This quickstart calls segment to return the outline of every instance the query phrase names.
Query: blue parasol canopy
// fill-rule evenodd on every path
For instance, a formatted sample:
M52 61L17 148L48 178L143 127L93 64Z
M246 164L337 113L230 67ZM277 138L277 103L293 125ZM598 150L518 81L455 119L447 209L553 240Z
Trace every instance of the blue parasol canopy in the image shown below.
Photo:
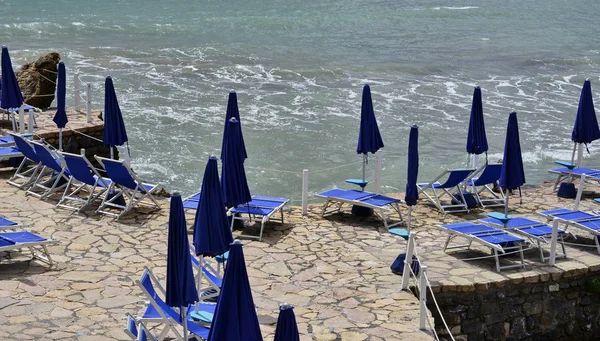
M128 139L121 111L118 103L112 79L109 75L105 81L105 93L104 116L104 134L103 139L104 145L113 147L122 145L128 141Z
M239 129L239 121L233 117L228 123L227 134L224 138L223 149L221 155L222 166L221 183L221 188L223 195L223 199L226 207L233 207L251 201L251 196L245 173L244 164L243 146L242 142L241 129Z
M410 130L408 150L408 160L407 179L405 199L406 204L410 206L416 205L418 198L417 180L419 164L418 145L418 126L412 125Z
M66 110L66 73L64 62L60 62L58 65L57 91L57 109L53 119L57 126L57 128L64 128L68 121Z
M24 102L22 94L13 69L7 46L2 46L1 65L1 88L0 107L6 109L19 108Z
M228 134L228 123L231 118L235 118L239 122L238 127L241 138L241 142L243 153L244 160L247 159L247 153L243 137L240 116L239 112L237 99L237 95L235 91L231 91L229 94L225 122L224 127L224 131L222 145L222 152L225 148L224 149L225 142L225 138ZM223 155L220 156L223 158Z
M229 256L222 283L221 292L216 307L208 338L208 341L263 341L260 329L249 282L241 243L237 240L231 244Z
M299 341L299 334L295 317L293 310L293 306L286 304L281 305L275 332L274 341Z
M571 140L576 143L580 144L581 143L588 144L595 140L600 138L600 131L595 113L590 82L588 78L583 85L580 97L579 105L574 126L572 133Z
M520 144L517 116L517 112L512 112L509 116L506 138L505 144L503 161L501 170L501 174L499 182L500 187L505 190L513 190L518 188L525 183L525 177Z
M384 146L378 127L373 108L370 87L367 83L363 88L361 114L360 128L357 149L357 154L362 154L375 153Z
M486 136L483 111L482 106L482 99L480 87L475 87L474 90L469 124L466 150L468 154L474 154L478 155L488 151L488 145Z
M195 285L190 256L190 252L185 217L182 200L179 193L175 193L171 196L169 222L167 265L166 288L166 302L169 306L176 307L187 307L188 305L198 301L198 296Z
M233 239L226 212L219 181L217 157L210 157L207 163L204 174L194 225L193 242L196 254L199 255L213 257L229 250L229 246Z

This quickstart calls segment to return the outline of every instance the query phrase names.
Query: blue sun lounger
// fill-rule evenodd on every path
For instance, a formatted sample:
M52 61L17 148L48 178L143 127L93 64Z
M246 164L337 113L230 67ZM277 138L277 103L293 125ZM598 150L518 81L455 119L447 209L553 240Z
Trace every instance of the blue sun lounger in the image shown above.
M498 164L488 164L469 175L466 180L466 186L471 188L471 192L474 193L478 203L482 208L491 207L505 206L505 199L504 194L501 190L499 195L494 192L491 186L498 183L500 178L502 163ZM484 192L489 195L485 196L481 196ZM478 178L474 176L479 175Z
M40 158L37 155L30 143L20 136L16 134L11 134L18 150L24 157L15 173L7 182L12 185L22 189L27 188L35 179L37 171L42 167ZM32 164L31 168L27 169L27 163Z
M600 169L596 169L584 167L576 167L576 165L563 161L555 161L555 163L566 167L562 167L549 170L548 172L552 174L556 174L557 178L554 185L553 190L556 190L559 184L566 179L572 180L574 178L578 178L585 174L590 180L600 181Z
M54 241L44 238L28 231L15 231L13 232L0 232L0 252L7 252L19 250L24 248L28 248L34 258L53 266L53 262L46 246L55 242Z
M49 150L48 146L40 142L32 141L31 144L36 154L41 162L42 167L33 183L26 192L41 199L47 198L50 195L64 189L69 180L70 175L61 157ZM35 191L39 189L41 192Z
M593 235L595 244L598 252L600 253L600 216L589 212L569 210L565 208L557 209L539 212L539 214L545 217L549 220L560 219L564 221L567 227L571 226L590 233Z
M345 204L355 205L370 208L382 218L385 228L389 229L402 223L402 217L399 205L403 200L387 196L370 192L357 190L332 189L315 195L326 199L321 212L321 216L341 211L342 206ZM390 225L387 220L394 214L398 214L399 221ZM328 210L328 208L336 203L338 206Z
M480 219L480 221L491 226L501 228L505 228L509 231L523 236L536 243L540 253L541 262L544 262L551 257L545 257L544 254L542 244L549 244L550 242L552 231L552 226L532 219L517 217L511 218L505 226L501 220L491 217ZM558 237L557 242L562 246L562 254L558 254L555 256L566 258L566 250L564 242L564 236L567 232L561 229L558 229Z
M505 269L520 267L524 267L524 259L522 246L525 242L525 240L508 232L491 227L486 225L469 222L463 222L461 223L447 224L437 226L442 230L449 233L448 237L444 245L444 250L467 247L468 249L474 241L488 247L492 250L496 263L496 268L498 272ZM520 264L514 264L501 266L499 259L499 252L503 254L510 250L516 250L520 255ZM461 237L467 239L468 243L464 244L449 246L450 242L456 237Z
M183 322L179 311L167 305L162 297L165 297L165 292L156 278L146 266L140 278L136 282L148 300L148 305L142 316L138 319L143 322L152 322L166 325L158 337L162 341L169 331L175 334L178 340L183 340L182 335L178 332L178 327L182 326ZM194 308L191 306L186 310L187 325L190 333L207 340L209 331L208 327L195 322L189 315ZM214 315L216 304L208 303L200 303L199 309L203 311L208 315Z
M200 196L200 192L198 192L188 197L183 200L183 205L184 209L189 210L197 210Z
M97 170L84 155L80 155L62 152L58 152L63 159L70 176L64 192L57 206L80 211L90 204L94 200L99 198L106 193L111 183L110 179L102 177ZM88 193L87 198L83 198L78 195L84 191ZM69 205L72 201L80 204L79 206ZM70 191L71 186L75 186L74 190Z
M236 220L249 221L253 219L258 220L259 216L261 223L260 232L258 236L236 234L237 237L253 238L262 240L264 225L267 221L272 220L279 222L283 224L284 220L283 208L290 200L286 198L259 196L255 195L250 202L236 206L230 209L227 214L232 217L231 222L231 228L233 231L233 227ZM281 217L277 218L272 217L279 211Z
M460 186L476 169L456 169L454 170L447 170L443 172L431 182L427 183L418 183L417 186L418 190L431 202L445 214L448 212L468 212L469 210L467 204ZM443 203L441 199L448 195L450 198L450 203ZM459 195L456 197L449 191L455 188ZM442 178L448 176L444 183L437 182ZM427 192L431 190L431 194Z
M149 206L160 211L160 206L151 193L157 190L160 186L141 182L137 175L124 161L94 156L97 160L104 168L108 177L111 181L107 193L111 193L114 190L118 190L117 194L111 197L106 195L96 212L107 214L120 218L137 204ZM116 213L106 210L108 207L122 211L120 213ZM120 198L125 199L125 205L118 203ZM150 202L144 200L148 198Z
M152 334L147 328L144 323L140 321L136 321L134 317L128 313L126 313L127 320L126 324L126 328L124 330L127 335L134 341L159 341L157 337Z
M196 270L196 281L200 273L198 269L202 269L202 278L206 278L208 282L208 287L201 287L199 291L200 299L207 301L212 301L216 302L216 297L217 299L219 294L222 286L222 278L217 275L215 270L205 262L204 266L201 267L198 259L192 252L191 259L193 269Z

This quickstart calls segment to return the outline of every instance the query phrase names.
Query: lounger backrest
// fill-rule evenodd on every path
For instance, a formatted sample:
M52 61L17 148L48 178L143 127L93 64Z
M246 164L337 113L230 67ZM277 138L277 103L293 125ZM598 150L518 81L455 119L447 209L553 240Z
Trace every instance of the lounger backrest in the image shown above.
M465 180L468 176L470 174L473 172L473 169L459 169L455 170L452 170L445 183L440 186L440 187L445 188L450 188L454 187L458 185Z
M35 162L40 162L39 158L30 144L21 137L15 134L16 135L10 135L14 137L15 144L18 150L26 157L31 160Z
M125 330L125 331L132 339L133 340L138 340L138 331L135 319L129 314L127 314L127 326Z
M102 163L104 167L109 178L117 184L126 187L130 189L136 189L137 185L135 181L131 175L128 168L124 165L122 161L107 159L102 159Z
M146 340L153 341L158 341L158 338L149 331L146 326L142 323L140 323L140 341L148 341Z
M32 142L33 147L36 153L40 160L45 166L50 168L58 172L63 171L59 163L45 146L41 144L36 142Z
M482 173L479 177L474 183L475 186L481 186L485 185L492 184L499 180L501 172L502 164L488 164Z
M73 154L63 153L62 155L68 168L71 175L76 179L91 186L93 186L96 182L94 175L89 167L88 163L84 157L84 156Z
M156 309L160 313L177 321L181 320L180 319L179 314L171 307L167 305L164 301L158 294L153 284L152 276L149 270L147 268L142 275L139 281L141 286L144 290L147 295L151 298Z

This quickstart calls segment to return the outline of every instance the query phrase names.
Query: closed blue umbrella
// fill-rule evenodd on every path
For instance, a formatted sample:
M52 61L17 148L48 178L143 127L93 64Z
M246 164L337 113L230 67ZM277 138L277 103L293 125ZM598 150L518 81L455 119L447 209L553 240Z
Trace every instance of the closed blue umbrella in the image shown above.
M13 69L7 46L2 46L1 65L1 88L0 107L4 109L16 111L15 109L21 107L23 104L24 100ZM15 128L14 123L14 113L13 116L13 128Z
M274 341L299 341L299 334L295 317L293 310L293 306L285 303L280 306L280 311L277 323L275 332Z
M409 233L411 226L411 216L412 206L416 205L418 198L417 180L419 164L418 143L418 125L413 125L410 130L408 150L407 173L407 179L405 201L408 206L408 220L407 224Z
M367 160L367 155L369 152L374 154L381 148L384 146L378 127L373 108L370 87L367 83L363 88L362 99L360 128L357 149L357 154L363 154L363 163L362 176L363 184L365 181L365 171Z
M218 299L213 320L208 337L208 341L263 341L248 278L241 242L235 240L231 245L229 256L222 283L221 292Z
M478 155L484 153L487 155L488 145L486 136L483 111L482 106L482 99L480 87L475 87L474 90L469 124L467 141L466 146L466 150L469 155L472 154Z
M104 116L104 131L103 142L105 146L110 146L111 158L113 158L113 147L122 145L128 141L128 139L121 111L118 103L112 79L109 75L105 81L105 93Z
M593 102L590 79L586 79L582 88L578 109L574 126L571 137L571 140L576 144L573 151L572 162L573 163L577 144L588 144L595 140L600 138L600 131L597 120ZM581 167L582 150L580 146L580 152L578 156L578 167Z
M227 134L224 138L223 149L221 155L222 166L221 183L221 187L224 203L226 207L233 207L251 201L251 196L245 173L243 147L241 133L241 129L239 129L239 121L233 117L228 123Z
M185 216L181 195L176 192L171 196L169 222L167 260L167 268L165 301L168 306L180 308L183 322L184 322L184 340L187 340L187 315L186 310L187 306L199 300L194 281L194 277L192 268Z
M66 111L66 72L64 63L60 62L58 65L57 90L57 109L53 119L59 129L59 150L62 151L62 130L68 122Z
M505 215L508 215L508 191L520 188L525 182L525 177L520 144L517 116L517 112L512 112L509 116L508 124L505 143L504 154L499 183L501 188L506 191Z
M205 170L194 224L193 239L194 248L197 256L199 256L199 265L204 265L203 256L213 257L222 254L229 250L229 246L233 239L227 216L225 207L222 196L219 180L217 158L211 156L207 163ZM200 291L200 288L203 272L201 270L197 279L197 287Z
M224 127L224 131L222 145L222 151L224 150L225 138L228 134L228 123L231 118L236 118L237 121L240 122L237 127L238 127L241 138L241 142L243 153L244 160L247 158L247 153L243 137L237 99L237 95L235 91L231 91L229 94L226 115ZM221 154L221 158L223 157Z

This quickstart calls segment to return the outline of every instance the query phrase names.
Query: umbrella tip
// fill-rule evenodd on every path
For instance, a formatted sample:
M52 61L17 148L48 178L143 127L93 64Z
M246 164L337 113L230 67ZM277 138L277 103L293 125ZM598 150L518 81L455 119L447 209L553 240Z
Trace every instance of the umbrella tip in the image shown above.
M479 85L477 85L476 87L475 85L475 89L481 89Z
M280 304L280 308L281 310L285 310L293 308L294 307L290 304L286 302Z
M172 193L172 197L176 197L181 196L180 192L179 191L175 191Z
M236 123L239 121L234 117L233 116L230 120L230 122Z
M232 243L234 245L240 245L242 244L240 240L239 239L235 239Z
M588 82L590 81L590 78L588 77L586 77L585 81Z

